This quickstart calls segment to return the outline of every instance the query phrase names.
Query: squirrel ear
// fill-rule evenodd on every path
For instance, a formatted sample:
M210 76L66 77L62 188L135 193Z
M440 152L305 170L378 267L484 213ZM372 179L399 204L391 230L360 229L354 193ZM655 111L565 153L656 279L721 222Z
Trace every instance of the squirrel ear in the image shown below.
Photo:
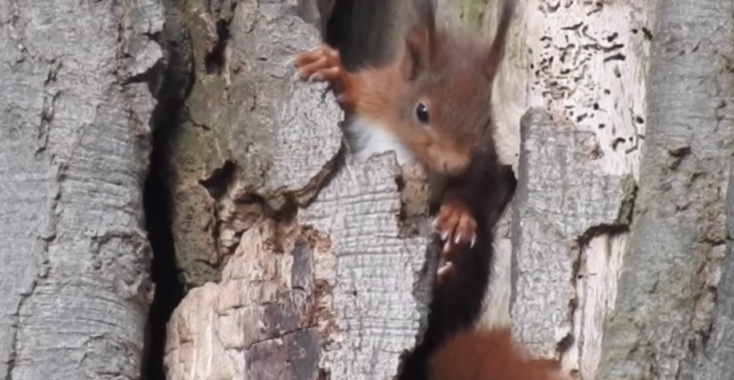
M435 56L436 44L435 16L431 0L413 0L414 6L417 12L418 22L408 33L405 39L405 51L402 64L403 71L407 79L412 80L423 70L430 66Z

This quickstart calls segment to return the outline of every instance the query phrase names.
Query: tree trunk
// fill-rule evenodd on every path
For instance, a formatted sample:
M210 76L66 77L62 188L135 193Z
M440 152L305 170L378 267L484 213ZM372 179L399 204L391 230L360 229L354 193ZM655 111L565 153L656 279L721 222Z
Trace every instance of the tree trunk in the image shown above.
M726 231L724 214L728 176L732 160L734 137L731 102L734 91L730 58L734 52L732 41L734 2L675 0L659 2L656 27L653 31L651 63L647 92L649 106L646 137L640 168L640 187L627 251L625 256L614 313L607 326L600 376L605 379L690 379L694 378L719 379L732 377L721 360L731 353L734 342L721 340L721 334L731 334L731 327L726 324L729 289L723 288L719 295L719 306L715 308L716 289L725 252ZM708 342L708 355L700 353L711 328L712 309L719 317ZM702 360L705 370L696 367Z
M726 196L726 254L721 270L721 278L717 288L716 303L712 311L711 320L711 325L701 351L697 352L697 368L693 378L699 380L711 380L725 378L734 372L734 255L734 243L732 239L734 235L734 180L734 166L730 162L729 178Z
M602 327L615 298L616 282L635 196L638 155L644 134L645 106L644 94L648 43L646 36L654 2L565 2L561 4L540 0L527 2L525 13L528 62L528 106L532 108L522 119L520 157L512 232L513 258L512 270L513 286L511 314L516 334L533 353L560 358L566 371L586 379L593 379L601 351Z
M349 68L390 59L413 15L409 0L279 0L181 0L39 4L0 0L0 66L0 118L5 126L0 151L4 158L2 196L2 309L6 315L0 333L4 377L18 379L389 379L397 373L401 353L415 346L423 329L435 255L428 242L426 175L418 165L399 167L390 152L361 165L350 158L337 125L342 115L324 85L298 82L286 61L294 52L314 47L322 38L339 47ZM561 357L566 371L585 379L726 379L734 370L734 262L731 258L734 222L724 220L723 207L734 217L730 175L734 142L731 114L732 3L709 0L590 2L531 0L519 3L505 62L493 87L500 158L515 167L519 183L513 204L500 225L494 270L480 327L509 324L533 354ZM492 39L498 1L437 1L440 22ZM318 11L333 13L327 32L320 35ZM150 272L157 286L149 315ZM150 175L142 188L150 154ZM149 269L149 244L155 256Z
M65 0L52 2L0 1L0 83L4 84L0 96L0 157L3 164L0 191L0 279L0 308L3 314L0 332L0 374L7 379L139 379L150 291L149 270L150 249L143 228L142 186L147 168L150 145L149 121L155 104L147 80L155 77L154 65L163 57L159 45L150 38L160 32L163 24L162 8L154 1L118 2L82 2Z

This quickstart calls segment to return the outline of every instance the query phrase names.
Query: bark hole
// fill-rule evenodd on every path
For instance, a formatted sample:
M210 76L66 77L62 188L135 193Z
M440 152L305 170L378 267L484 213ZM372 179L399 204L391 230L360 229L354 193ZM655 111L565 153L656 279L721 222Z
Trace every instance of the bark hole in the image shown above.
M222 72L222 68L225 63L225 53L226 45L230 38L230 20L220 20L216 23L217 39L216 43L210 52L205 57L205 65L208 74L216 74L220 75Z
M209 177L201 180L199 182L208 192L212 198L217 199L221 198L226 192L229 185L233 180L237 166L235 162L230 160L224 162L221 168L215 169Z

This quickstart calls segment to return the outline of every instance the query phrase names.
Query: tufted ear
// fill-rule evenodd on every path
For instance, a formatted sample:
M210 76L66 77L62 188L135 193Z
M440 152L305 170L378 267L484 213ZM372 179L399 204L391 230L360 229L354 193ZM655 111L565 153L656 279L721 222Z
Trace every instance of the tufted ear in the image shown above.
M490 48L486 55L484 72L488 80L493 80L505 55L505 48L508 31L510 25L514 14L515 2L514 0L504 0L503 3L497 28L494 39Z
M431 66L436 54L436 37L435 14L431 0L413 0L413 4L418 16L418 23L410 29L405 38L405 53L403 57L402 66L403 73L408 80L413 80L424 70Z

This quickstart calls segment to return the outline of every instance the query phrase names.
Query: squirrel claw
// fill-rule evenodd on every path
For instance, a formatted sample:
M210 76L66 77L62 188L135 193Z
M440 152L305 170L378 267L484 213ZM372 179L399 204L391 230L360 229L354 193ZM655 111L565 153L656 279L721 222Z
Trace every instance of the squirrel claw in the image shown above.
M466 243L473 247L476 242L476 222L466 206L462 201L450 199L445 201L432 224L438 231L441 235L441 240L446 241L446 245ZM443 248L448 251L448 246Z
M321 74L317 72L308 77L308 81L309 83L312 82L324 80Z
M327 45L322 44L308 51L298 53L292 56L290 60L298 69L298 76L309 81L334 81L339 77L341 68L341 63L338 52Z
M453 272L453 264L450 262L446 262L442 264L438 267L437 274L437 281L439 284L445 281L448 276Z
M447 241L443 244L442 253L444 255L449 253L450 252L451 244L450 240L443 239Z

